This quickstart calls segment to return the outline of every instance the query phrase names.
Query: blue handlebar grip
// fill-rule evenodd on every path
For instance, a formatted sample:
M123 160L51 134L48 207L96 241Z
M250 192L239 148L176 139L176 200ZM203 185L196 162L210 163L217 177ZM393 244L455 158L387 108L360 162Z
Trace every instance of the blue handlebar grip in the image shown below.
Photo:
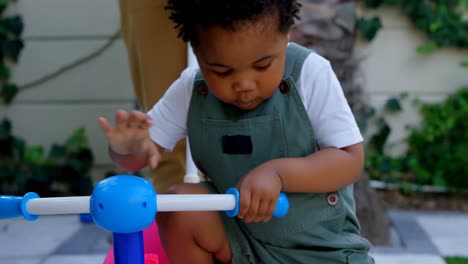
M0 196L0 219L5 219L18 217L22 216L21 205L22 197L10 196Z
M37 194L32 192L28 192L24 197L10 196L0 196L0 219L5 219L18 217L23 216L26 220L31 221L35 220L39 217L36 215L31 215L27 212L26 207L26 203L31 199L40 197Z
M280 193L277 203L275 207L275 211L273 212L273 216L279 218L283 217L287 214L289 207L289 201L287 197L284 193ZM240 204L240 196L238 190L235 188L229 188L226 192L226 194L231 194L235 196L236 201L235 208L231 210L227 210L226 213L229 217L234 217L238 215Z
M284 217L287 213L289 209L289 201L287 197L284 193L280 193L275 209L273 213L273 216L279 218Z

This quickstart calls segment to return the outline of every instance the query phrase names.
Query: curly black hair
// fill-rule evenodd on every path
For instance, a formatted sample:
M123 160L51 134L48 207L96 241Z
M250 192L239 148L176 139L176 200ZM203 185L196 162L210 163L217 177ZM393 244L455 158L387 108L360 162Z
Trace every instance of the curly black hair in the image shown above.
M278 14L278 30L282 33L287 33L293 24L295 19L299 19L298 13L301 5L295 0L169 0L165 9L170 11L170 18L175 24L175 28L178 32L178 36L186 42L190 41L193 45L197 43L196 34L196 26L212 26L217 25L227 29L235 31L238 24L242 22L253 22L268 14Z

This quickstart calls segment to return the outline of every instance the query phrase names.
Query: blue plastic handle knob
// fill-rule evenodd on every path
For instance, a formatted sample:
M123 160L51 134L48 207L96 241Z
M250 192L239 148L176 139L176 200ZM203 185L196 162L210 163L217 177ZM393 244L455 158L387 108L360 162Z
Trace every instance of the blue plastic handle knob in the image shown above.
M285 193L280 193L275 209L273 213L273 216L279 218L283 217L287 214L289 207L289 201Z
M14 218L17 217L22 216L21 207L21 203L22 197L10 196L0 196L0 219Z
M26 220L31 221L37 220L38 216L29 214L26 209L26 203L31 199L40 197L34 192L28 192L24 197L10 196L0 196L0 219L13 218L23 216Z
M273 213L273 216L279 218L283 217L287 214L289 207L289 201L287 197L284 193L280 193L280 195L276 204L275 209ZM231 210L226 211L226 214L230 217L234 217L238 215L240 204L240 196L239 191L235 188L229 188L226 192L226 194L231 194L235 196L236 201L235 208Z

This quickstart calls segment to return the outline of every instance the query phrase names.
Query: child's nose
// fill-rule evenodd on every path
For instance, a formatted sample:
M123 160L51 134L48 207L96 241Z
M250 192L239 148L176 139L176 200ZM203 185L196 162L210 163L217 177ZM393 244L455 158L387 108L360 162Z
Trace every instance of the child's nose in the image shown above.
M249 80L244 80L240 81L236 81L233 85L233 87L234 91L239 93L254 90L256 86L255 81Z

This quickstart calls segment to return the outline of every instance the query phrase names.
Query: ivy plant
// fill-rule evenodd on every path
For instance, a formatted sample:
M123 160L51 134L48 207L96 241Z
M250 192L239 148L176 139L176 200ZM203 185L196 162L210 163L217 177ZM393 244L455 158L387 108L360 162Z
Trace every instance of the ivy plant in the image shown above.
M12 124L8 119L4 119L0 124L0 194L22 195L29 191L33 191L37 193L41 196L58 196L81 195L89 195L92 189L92 184L90 174L94 159L89 147L84 128L76 129L68 139L62 144L53 144L47 153L43 146L29 146L25 140L12 134Z
M453 191L468 190L468 166L468 122L468 87L461 87L455 94L448 97L442 103L425 103L415 100L422 117L421 123L416 126L408 127L410 133L406 140L409 149L403 154L395 157L387 154L385 148L391 130L384 118L385 114L381 114L377 117L379 128L378 132L369 139L366 161L366 167L372 178L394 183L404 184L411 183L422 185L440 186ZM399 102L400 98L393 98L387 102L386 112L391 111L399 112L401 107Z
M425 54L447 46L462 48L468 48L468 22L464 18L464 14L468 5L466 0L364 0L364 6L368 8L377 8L383 5L390 6L398 6L404 14L411 20L416 27L425 33L429 41L428 43L418 48L417 51L420 54ZM361 32L368 41L373 39L368 36L375 36L380 28L378 17L370 19L366 18L361 18L359 28Z
M7 104L11 102L18 92L18 86L10 81L10 65L17 62L24 45L21 35L23 31L23 21L21 16L17 15L6 16L5 13L6 9L13 0L0 0L0 100Z
M0 194L24 195L25 192L33 191L42 196L90 195L92 187L90 173L94 160L93 155L87 141L85 130L81 128L75 130L64 144L54 144L47 153L43 146L29 146L24 139L14 135L11 121L5 118L0 124ZM6 16L6 9L16 0L0 0L0 103L9 105L17 94L19 89L17 85L11 82L10 66L18 62L20 54L24 46L21 35L23 31L23 21L21 16L17 15Z

